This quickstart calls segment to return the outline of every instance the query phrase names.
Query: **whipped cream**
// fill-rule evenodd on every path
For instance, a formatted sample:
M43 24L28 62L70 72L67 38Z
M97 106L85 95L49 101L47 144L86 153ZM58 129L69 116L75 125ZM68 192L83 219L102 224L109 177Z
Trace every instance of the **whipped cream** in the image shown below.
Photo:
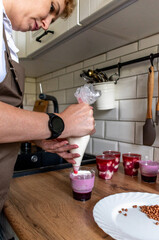
M82 175L91 175L91 172L87 170L79 170L77 174L76 173L72 173L73 176Z

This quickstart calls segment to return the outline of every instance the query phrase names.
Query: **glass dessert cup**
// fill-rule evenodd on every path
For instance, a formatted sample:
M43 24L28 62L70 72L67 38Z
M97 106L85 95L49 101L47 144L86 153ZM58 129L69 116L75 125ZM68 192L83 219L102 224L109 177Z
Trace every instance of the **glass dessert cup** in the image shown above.
M125 174L131 176L136 176L138 175L139 163L140 159L141 161L141 155L139 154L130 153L126 153L122 155L123 159L123 163L124 169Z
M115 172L119 171L118 170L119 165L120 161L120 157L121 153L117 151L113 151L109 150L110 151L104 151L103 154L113 156L111 155L115 156L114 171Z
M101 155L96 156L96 161L98 172L98 176L103 179L108 180L110 180L112 177L114 173L115 157L115 156L111 155L113 156L103 154Z
M159 171L159 162L154 162L156 161L147 160L149 161L140 161L139 164L141 176L141 178L144 182L155 183L157 178L157 175Z
M90 199L91 197L92 190L94 186L95 177L95 173L94 169L90 167L87 167L81 166L77 174L75 174L73 169L71 170L70 175L70 180L73 193L73 198L80 201L86 201Z

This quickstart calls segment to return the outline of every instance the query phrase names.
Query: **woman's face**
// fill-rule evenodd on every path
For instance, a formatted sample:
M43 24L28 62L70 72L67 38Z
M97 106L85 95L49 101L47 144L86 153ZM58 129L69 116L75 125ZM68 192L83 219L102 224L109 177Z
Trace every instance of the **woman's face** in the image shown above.
M23 31L23 32L28 31L34 31L39 29L42 28L45 30L47 30L50 24L51 23L57 19L62 13L65 7L65 0L35 0L37 1L31 0L15 0L13 5L9 12L6 11L8 16L11 21L14 30Z

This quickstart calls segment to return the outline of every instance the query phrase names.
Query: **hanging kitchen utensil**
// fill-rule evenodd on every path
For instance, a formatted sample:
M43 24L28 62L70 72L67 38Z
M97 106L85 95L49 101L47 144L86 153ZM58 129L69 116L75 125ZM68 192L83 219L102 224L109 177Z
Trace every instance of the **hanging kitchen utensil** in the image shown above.
M154 143L156 136L155 126L152 117L152 100L153 96L154 82L154 69L153 64L150 65L152 65L149 70L148 77L148 87L147 85L148 93L147 111L146 119L145 123L143 127L143 144L149 146L150 146Z
M156 123L158 126L159 118L159 71L158 74L158 100L156 106Z
M83 77L84 80L88 83L94 83L94 78L93 80L92 75L91 77L89 73L88 75L88 71L83 70L83 73L79 75L81 76L79 77Z
M98 77L100 78L101 82L107 82L109 80L107 74L102 72L97 72Z
M97 72L89 69L88 71L88 75L92 78L94 83L102 82L101 78L99 77Z

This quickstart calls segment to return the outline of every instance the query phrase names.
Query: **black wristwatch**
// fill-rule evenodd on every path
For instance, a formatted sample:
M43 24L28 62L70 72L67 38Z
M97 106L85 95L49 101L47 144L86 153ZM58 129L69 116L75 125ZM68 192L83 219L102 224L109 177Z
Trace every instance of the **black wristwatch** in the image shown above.
M61 118L58 116L52 113L47 113L49 117L49 119L48 126L51 132L51 137L47 139L54 139L60 136L62 133L64 129L64 123L62 119L63 118Z

